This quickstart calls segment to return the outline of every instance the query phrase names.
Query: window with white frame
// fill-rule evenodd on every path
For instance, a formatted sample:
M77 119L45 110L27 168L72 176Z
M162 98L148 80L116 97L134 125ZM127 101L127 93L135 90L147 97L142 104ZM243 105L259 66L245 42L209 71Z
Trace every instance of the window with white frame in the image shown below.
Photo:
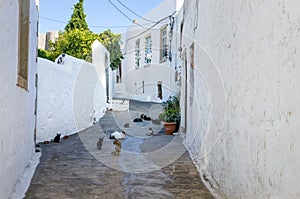
M135 67L136 69L140 67L140 39L138 39L135 44Z
M161 40L160 45L160 61L163 62L167 60L168 52L167 37L167 29L165 26L162 30L161 28L161 38L160 42Z
M152 43L151 36L147 36L149 37L146 37L145 42L145 62L146 64L151 63L152 57Z

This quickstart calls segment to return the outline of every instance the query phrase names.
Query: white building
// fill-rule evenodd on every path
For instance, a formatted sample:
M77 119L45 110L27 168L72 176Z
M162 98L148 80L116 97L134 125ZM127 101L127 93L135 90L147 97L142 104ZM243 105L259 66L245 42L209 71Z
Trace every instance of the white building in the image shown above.
M8 0L4 1L0 1L0 54L0 83L1 87L0 98L0 134L0 198L6 199L11 197L16 185L23 175L25 168L29 166L35 150L34 134L35 130L35 100L36 96L35 77L37 65L37 36L38 6L35 0Z
M122 63L122 84L116 84L116 97L125 97L138 100L147 101L159 101L164 100L178 91L175 66L176 56L177 55L169 52L177 48L174 34L176 31L176 21L177 12L182 7L183 0L165 0L141 19L137 20L136 23L129 28L124 35L122 35L124 47L123 51L124 55L124 59ZM172 63L170 61L172 55Z
M182 80L182 129L186 137L186 143L206 183L218 191L219 198L300 198L299 182L300 178L300 136L299 131L300 103L300 23L300 2L295 0L274 2L257 0L247 1L238 1L234 0L224 1L215 0L205 1L192 0L186 1L179 15L179 28L181 33L178 39L178 44L182 49L181 53L183 70Z
M38 33L38 49L47 50L49 50L49 46L50 42L54 43L57 38L59 37L59 31L48 31L45 33Z
M109 53L105 47L97 40L92 44L92 56L93 64L87 62L67 55L62 55L57 59L55 63L45 59L39 58L38 71L39 78L38 91L38 110L37 133L37 141L41 142L47 140L53 139L57 133L61 133L62 136L72 134L80 131L92 125L99 120L110 106L107 101L111 101L112 97L113 87L110 82L114 82L113 76L116 74L109 68ZM105 74L108 70L108 76Z

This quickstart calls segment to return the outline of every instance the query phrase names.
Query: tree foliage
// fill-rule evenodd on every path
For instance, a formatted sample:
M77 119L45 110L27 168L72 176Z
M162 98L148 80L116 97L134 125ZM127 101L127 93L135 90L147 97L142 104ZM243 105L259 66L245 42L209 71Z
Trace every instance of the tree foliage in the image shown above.
M105 46L110 53L110 66L113 70L118 68L120 63L121 63L121 59L123 59L123 57L120 48L120 43L121 35L119 34L115 34L109 29L108 29L99 34L99 39L101 43Z
M44 58L48 59L49 55L49 52L45 50L39 49L38 50L38 57Z
M53 61L61 54L64 53L80 59L84 59L91 62L92 43L97 39L105 46L110 53L110 66L112 70L117 69L123 58L120 48L120 44L121 34L115 34L110 30L106 30L99 34L94 33L90 31L85 20L86 15L84 14L83 7L83 0L81 0L76 5L75 3L73 13L69 22L66 26L64 32L60 32L57 40L53 43L50 42L50 50L47 51L39 50L39 57L47 58Z
M65 28L65 32L66 30L67 32L72 30L77 29L89 30L87 23L85 17L86 19L86 14L84 13L83 2L85 0L81 0L76 4L74 6L73 13L70 20L69 21Z
M63 32L65 33L60 34L56 42L51 45L52 49L53 49L52 52L58 56L59 55L63 53L73 56L80 59L87 59L88 56L89 58L92 50L91 46L94 41L100 37L96 34L91 32L92 31L81 29L75 29L73 30ZM89 61L91 60L86 60Z

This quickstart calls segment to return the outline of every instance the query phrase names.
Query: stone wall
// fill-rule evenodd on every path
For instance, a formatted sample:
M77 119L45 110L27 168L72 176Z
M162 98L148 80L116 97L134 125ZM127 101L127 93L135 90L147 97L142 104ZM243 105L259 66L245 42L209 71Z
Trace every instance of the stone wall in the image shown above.
M300 136L298 132L300 124L296 119L300 117L300 78L300 58L299 54L300 38L300 14L299 10L300 2L296 0L286 1L262 1L258 0L248 1L231 0L227 1L214 1L193 0L186 1L180 15L183 23L182 56L183 67L186 58L187 91L182 83L182 92L187 92L187 98L182 95L183 117L185 113L185 105L187 112L186 117L187 125L182 121L182 125L186 130L186 144L191 153L204 181L211 187L218 190L218 196L224 198L300 198L300 192L298 184L300 169L299 150ZM194 62L192 58L192 49L194 49Z

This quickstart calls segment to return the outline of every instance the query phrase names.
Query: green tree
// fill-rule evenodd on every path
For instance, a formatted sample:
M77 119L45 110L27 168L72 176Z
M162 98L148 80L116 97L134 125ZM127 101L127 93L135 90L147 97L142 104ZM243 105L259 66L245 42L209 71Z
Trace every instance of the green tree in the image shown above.
M74 57L85 60L91 62L92 59L91 56L92 47L91 46L93 42L97 39L105 46L110 53L110 66L112 70L117 69L123 58L120 48L120 44L121 34L115 34L110 30L106 30L99 34L96 34L90 31L85 20L86 16L83 9L83 0L79 0L79 3L75 4L72 16L65 28L65 31L59 33L59 36L55 43L50 43L50 50L46 51L39 51L39 56L54 61L60 54L65 53Z
M87 23L85 17L86 19L86 14L84 13L83 2L85 0L79 0L79 2L78 3L74 5L73 13L70 20L69 21L65 28L66 31L70 31L76 29L80 29L89 30Z
M72 30L63 32L65 33L60 34L56 42L51 45L53 49L53 53L57 55L57 56L61 54L62 52L80 59L86 59L87 61L91 61L90 57L92 48L91 46L93 42L97 39L99 39L98 35L88 30L80 29L76 29Z
M108 29L99 34L99 39L101 43L105 46L110 53L110 66L112 70L116 69L118 68L120 63L121 63L121 59L123 59L123 57L120 48L120 43L121 35L119 34L115 34L109 29Z
M51 50L48 50L38 49L38 57L39 57L51 60L52 61L53 61L58 57L59 53L50 49ZM50 46L53 45L51 42L49 44Z
M48 51L42 49L38 49L38 57L44 58L48 59L49 57L49 56L48 53L49 55Z

